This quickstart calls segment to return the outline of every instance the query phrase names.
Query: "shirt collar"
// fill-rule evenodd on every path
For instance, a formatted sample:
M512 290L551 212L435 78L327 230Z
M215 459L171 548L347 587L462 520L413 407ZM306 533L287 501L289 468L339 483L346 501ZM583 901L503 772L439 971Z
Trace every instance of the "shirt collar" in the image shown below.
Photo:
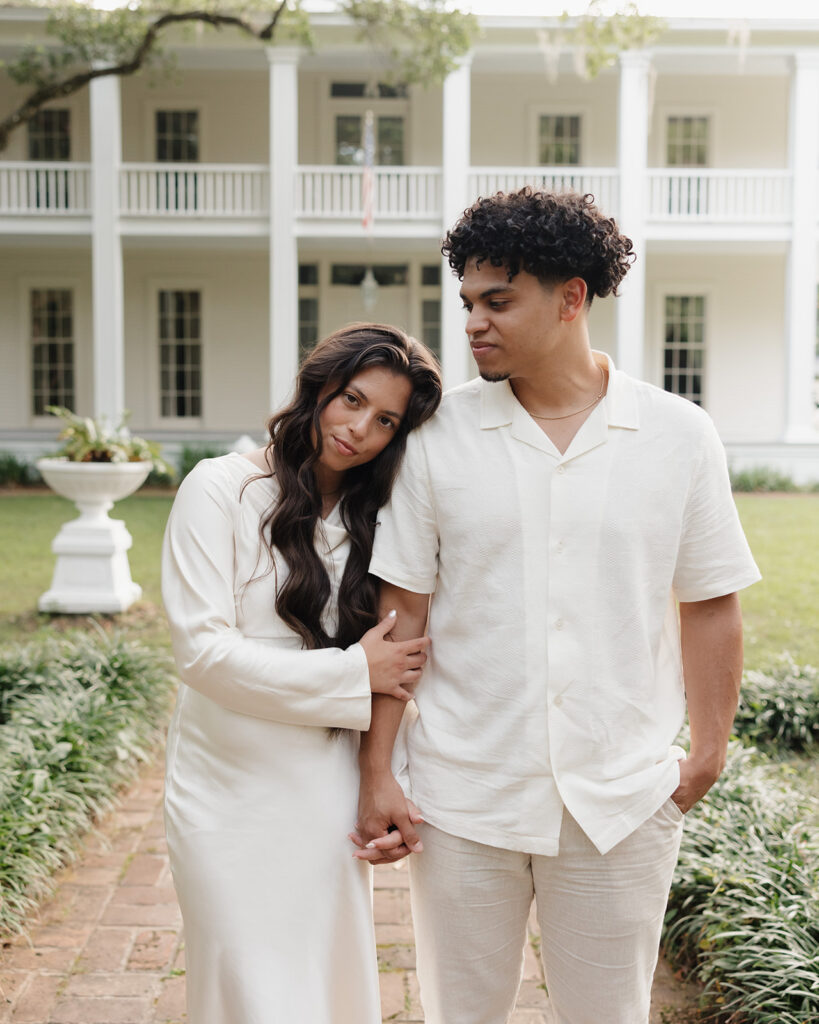
M634 381L616 368L611 357L604 353L593 350L594 359L608 369L609 381L606 395L601 405L604 409L607 427L639 430L639 413ZM508 380L495 383L481 380L481 429L490 429L511 424L523 410L516 398Z

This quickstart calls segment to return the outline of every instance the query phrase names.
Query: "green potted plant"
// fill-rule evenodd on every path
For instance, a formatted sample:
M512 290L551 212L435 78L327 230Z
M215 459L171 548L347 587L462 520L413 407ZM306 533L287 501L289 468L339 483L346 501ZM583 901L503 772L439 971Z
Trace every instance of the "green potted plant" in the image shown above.
M57 493L76 503L80 517L63 525L52 545L57 561L51 587L39 600L39 610L64 613L121 612L141 596L141 588L132 581L127 553L133 541L122 521L109 519L108 512L115 502L131 494L144 482L152 468L168 474L173 472L159 455L158 445L129 433L126 414L118 426L112 429L103 421L80 417L64 407L50 406L47 410L63 421L60 437L64 445L54 456L38 459L37 467L46 483Z

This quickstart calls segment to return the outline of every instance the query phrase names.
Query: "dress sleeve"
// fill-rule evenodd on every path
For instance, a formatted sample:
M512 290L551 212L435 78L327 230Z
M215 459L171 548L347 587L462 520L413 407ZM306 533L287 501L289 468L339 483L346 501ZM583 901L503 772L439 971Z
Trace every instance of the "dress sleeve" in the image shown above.
M173 505L165 534L162 559L162 592L178 671L183 682L228 710L283 723L364 730L369 727L371 700L367 659L361 645L310 651L289 649L242 635L236 624L234 592L234 541L236 497L229 492L214 460L200 463L182 482Z
M761 577L744 535L732 495L725 453L722 443L710 418L704 417L704 426L698 458L695 463L684 515L682 532L673 582L676 599L682 602L695 602L723 596L742 589L758 581Z

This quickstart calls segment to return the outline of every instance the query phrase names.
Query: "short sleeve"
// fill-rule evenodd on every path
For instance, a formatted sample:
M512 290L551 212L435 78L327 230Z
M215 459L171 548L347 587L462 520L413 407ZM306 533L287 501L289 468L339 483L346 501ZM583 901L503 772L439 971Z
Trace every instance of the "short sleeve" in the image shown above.
M290 724L337 727L361 730L369 727L371 703L368 664L360 643L347 649L299 650L244 636L236 626L234 566L235 496L219 460L206 460L198 464L180 486L166 528L162 559L162 593L181 681L231 711Z
M429 466L423 439L424 431L422 427L409 435L405 454L389 502L379 513L370 568L371 573L386 581L414 593L427 594L435 590L438 568L439 535L430 484Z
M685 509L673 583L676 598L682 602L700 601L727 595L757 582L761 577L746 540L732 495L725 452L722 443L710 418L703 416L704 426L700 449L694 464Z

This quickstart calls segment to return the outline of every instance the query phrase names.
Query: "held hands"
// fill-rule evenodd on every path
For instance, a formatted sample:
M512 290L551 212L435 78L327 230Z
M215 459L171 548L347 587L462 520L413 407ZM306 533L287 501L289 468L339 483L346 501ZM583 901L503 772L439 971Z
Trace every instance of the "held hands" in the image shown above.
M360 642L365 652L369 669L370 685L372 692L386 694L403 701L410 700L426 659L430 641L428 637L396 642L385 639L396 623L396 611L391 611L382 621L365 633Z
M386 771L375 775L362 777L359 805L359 813L356 830L348 835L356 847L352 857L376 864L391 863L400 860L412 852L420 853L424 848L414 826L424 821L417 807L404 794L391 772Z

